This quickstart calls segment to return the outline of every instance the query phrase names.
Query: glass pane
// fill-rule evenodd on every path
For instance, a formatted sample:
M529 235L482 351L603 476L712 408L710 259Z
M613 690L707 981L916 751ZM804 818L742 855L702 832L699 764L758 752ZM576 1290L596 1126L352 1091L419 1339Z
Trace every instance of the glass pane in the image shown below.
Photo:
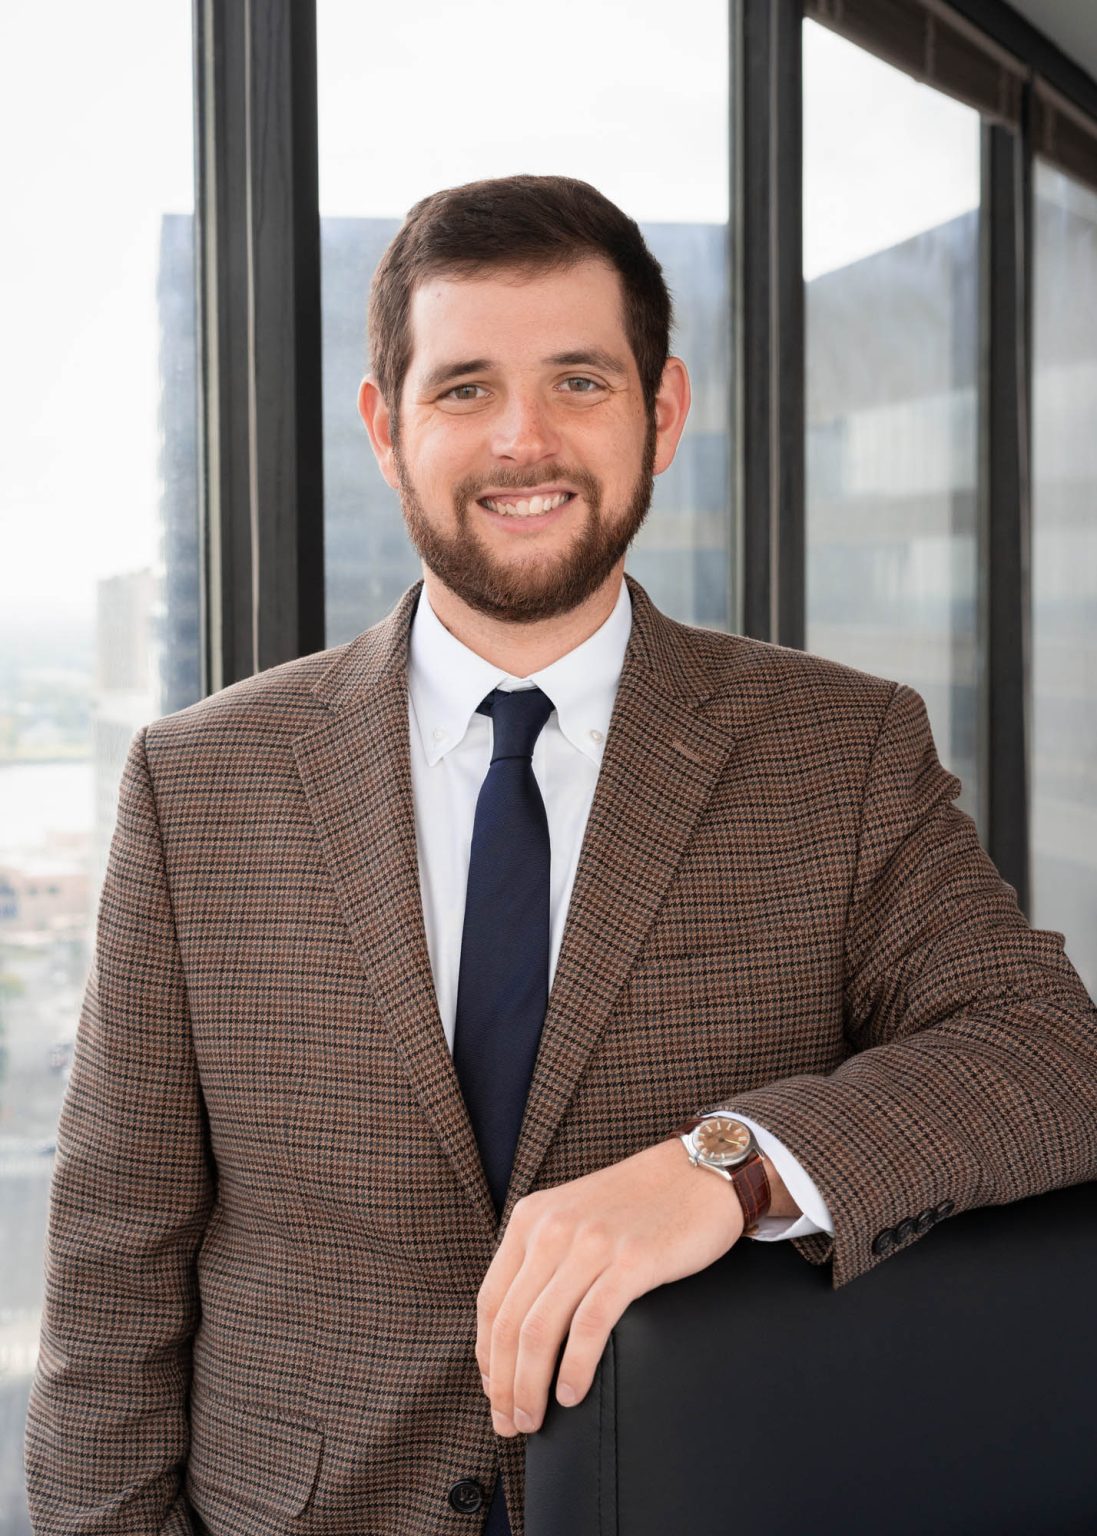
M810 21L804 25L804 249L807 369L807 642L810 650L915 688L925 699L941 759L963 782L960 805L974 816L977 790L977 642L976 595L979 115L916 81Z
M638 221L671 286L679 318L673 349L687 361L694 387L693 409L673 467L657 480L651 514L628 555L627 567L662 608L682 620L726 629L733 623L728 431L730 354L727 259L728 177L727 6L691 0L671 11L655 0L638 0L628 11L563 0L547 13L494 0L472 0L458 8L432 0L408 9L364 7L349 0L318 0L320 186L323 302L327 644L344 641L383 616L421 571L395 496L377 470L355 401L365 367L364 320L369 282L377 260L411 204L431 191L481 178L519 173L572 175L591 182ZM391 133L363 132L363 101L373 124L399 124ZM537 110L530 109L532 69L541 85Z
M1033 688L1031 817L1032 919L1035 925L1064 933L1069 955L1093 996L1097 996L1097 431L1097 194L1049 165L1037 161L1035 187L1032 574L1033 616L1032 643Z
M0 141L4 146L5 235L0 248L3 453L0 494L3 540L0 564L0 1530L30 1532L23 1490L22 1447L26 1399L37 1351L47 1193L57 1120L90 960L96 912L126 748L137 727L199 697L195 322L193 295L191 4L117 0L111 7L6 5L0 13ZM141 66L120 70L123 54Z

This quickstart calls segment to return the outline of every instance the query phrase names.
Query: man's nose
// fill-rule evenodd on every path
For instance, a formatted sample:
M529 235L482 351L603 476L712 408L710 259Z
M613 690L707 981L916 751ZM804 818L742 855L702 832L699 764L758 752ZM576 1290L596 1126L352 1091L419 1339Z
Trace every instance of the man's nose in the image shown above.
M553 424L550 406L537 394L514 391L510 394L503 409L495 419L492 447L494 456L519 462L536 462L545 457L558 453L560 445L559 433Z

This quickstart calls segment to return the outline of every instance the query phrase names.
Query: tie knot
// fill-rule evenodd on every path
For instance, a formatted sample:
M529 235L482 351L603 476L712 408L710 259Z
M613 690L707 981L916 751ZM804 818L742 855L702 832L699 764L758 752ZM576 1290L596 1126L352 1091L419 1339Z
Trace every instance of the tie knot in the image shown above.
M493 735L492 764L502 758L524 757L531 760L536 741L554 708L552 700L536 686L529 689L504 690L496 688L477 706L478 712L490 715L493 722Z

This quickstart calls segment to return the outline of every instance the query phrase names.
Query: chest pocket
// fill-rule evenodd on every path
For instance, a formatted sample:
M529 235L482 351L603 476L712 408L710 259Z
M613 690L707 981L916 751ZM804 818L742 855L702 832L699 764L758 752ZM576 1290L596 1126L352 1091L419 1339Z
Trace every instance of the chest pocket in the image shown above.
M604 1044L618 1068L630 1076L634 1087L659 1097L669 1089L674 1104L719 1099L798 1073L826 1073L849 1053L842 1030L841 962L802 931L769 930L755 942L737 941L734 947L641 958L626 981Z

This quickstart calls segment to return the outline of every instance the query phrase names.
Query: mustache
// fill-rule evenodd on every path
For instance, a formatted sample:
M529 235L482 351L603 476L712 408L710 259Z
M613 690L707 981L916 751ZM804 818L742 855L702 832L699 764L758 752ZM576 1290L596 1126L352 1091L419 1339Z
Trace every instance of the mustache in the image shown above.
M477 500L488 486L498 490L515 492L558 482L573 486L582 495L589 505L597 505L602 494L598 480L587 471L560 465L550 465L528 470L499 468L490 475L467 476L454 486L454 497L456 505L466 505Z

